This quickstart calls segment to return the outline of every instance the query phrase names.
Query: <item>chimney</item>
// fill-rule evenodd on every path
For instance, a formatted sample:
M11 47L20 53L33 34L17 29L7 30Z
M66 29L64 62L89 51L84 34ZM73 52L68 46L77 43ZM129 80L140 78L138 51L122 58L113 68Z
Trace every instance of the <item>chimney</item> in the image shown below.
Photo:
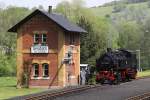
M51 13L52 11L52 6L49 6L48 11L48 13Z

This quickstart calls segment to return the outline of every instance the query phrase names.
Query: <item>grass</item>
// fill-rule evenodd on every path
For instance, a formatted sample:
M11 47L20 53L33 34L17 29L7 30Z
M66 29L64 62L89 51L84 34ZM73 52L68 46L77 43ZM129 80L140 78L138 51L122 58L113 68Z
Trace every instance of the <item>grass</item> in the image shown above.
M138 77L149 76L150 76L150 70L145 71L139 72L138 73Z
M24 88L20 89L16 89L16 78L14 77L0 77L0 100L7 99L12 97L24 95L34 93L39 92L45 89L36 89L38 88L34 89L36 88L32 89Z

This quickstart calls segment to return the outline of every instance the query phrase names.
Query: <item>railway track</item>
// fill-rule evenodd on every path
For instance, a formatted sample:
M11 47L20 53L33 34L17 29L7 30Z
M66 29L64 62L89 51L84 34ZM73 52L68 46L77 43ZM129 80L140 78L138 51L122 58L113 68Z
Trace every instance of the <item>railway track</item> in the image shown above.
M130 97L125 100L150 100L150 92L148 92L143 94L142 94L131 97Z
M150 100L150 92L148 92L143 94L142 94L130 97L125 100ZM137 77L136 80L145 79L146 78L150 78L150 76L144 76L142 77Z
M52 100L58 97L59 97L63 96L62 97L66 95L69 95L75 93L81 92L85 90L91 89L99 87L100 87L102 86L98 84L96 85L88 85L76 87L69 87L64 89L53 91L48 91L35 94L28 95L24 96L16 97L18 98L8 99L11 100ZM150 100L150 91L149 93L145 93L141 95L131 97L126 99L127 100ZM149 78L149 75L148 77L143 77L135 79L137 80L142 79Z
M88 86L84 86L76 88L71 89L67 89L60 91L58 91L50 93L40 94L32 96L29 96L23 99L24 100L52 100L56 98L57 97L64 96L65 95L74 93L79 92L90 89L100 87L100 85L86 85Z

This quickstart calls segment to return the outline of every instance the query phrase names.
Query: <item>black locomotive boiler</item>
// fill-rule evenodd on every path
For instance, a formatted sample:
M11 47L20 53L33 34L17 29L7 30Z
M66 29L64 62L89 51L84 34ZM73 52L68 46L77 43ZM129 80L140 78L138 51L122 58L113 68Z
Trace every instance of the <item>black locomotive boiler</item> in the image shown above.
M96 67L97 71L96 78L96 82L99 83L103 84L104 83L116 84L120 82L128 81L132 79L135 79L137 74L137 63L136 54L133 52L128 50L122 49L115 50L113 51L109 48L108 48L106 53L105 53L99 57L96 61Z

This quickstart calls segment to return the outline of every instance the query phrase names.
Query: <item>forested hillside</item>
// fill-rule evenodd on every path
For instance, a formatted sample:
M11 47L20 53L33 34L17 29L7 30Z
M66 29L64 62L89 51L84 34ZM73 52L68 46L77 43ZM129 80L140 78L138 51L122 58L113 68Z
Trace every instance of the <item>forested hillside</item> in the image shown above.
M124 48L135 51L136 54L136 50L141 50L141 65L143 69L150 69L150 1L146 0L122 0L118 2L114 2L97 7L90 8L86 8L84 7L84 3L79 0L73 0L73 2L71 3L64 1L57 5L56 9L53 10L54 12L61 13L71 20L73 22L77 24L87 30L89 32L86 34L82 34L81 37L81 63L88 63L94 66L96 58L98 57L105 51L107 47L110 47L114 49L119 48ZM35 8L31 9L18 7L8 7L5 9L0 9L0 65L0 76L5 75L15 75L16 67L16 34L14 33L8 33L7 31L11 26L15 24L27 15L32 12ZM43 6L39 6L40 9L43 9Z
M141 66L145 69L149 68L150 64L150 24L150 1L148 0L120 0L120 1L108 3L103 6L96 7L92 8L92 10L96 16L100 17L104 17L108 19L109 21L109 22L115 31L115 33L111 31L109 32L112 34L118 34L117 45L121 48L125 48L130 49L135 51L139 49L140 51L141 49ZM111 38L110 39L111 41Z

